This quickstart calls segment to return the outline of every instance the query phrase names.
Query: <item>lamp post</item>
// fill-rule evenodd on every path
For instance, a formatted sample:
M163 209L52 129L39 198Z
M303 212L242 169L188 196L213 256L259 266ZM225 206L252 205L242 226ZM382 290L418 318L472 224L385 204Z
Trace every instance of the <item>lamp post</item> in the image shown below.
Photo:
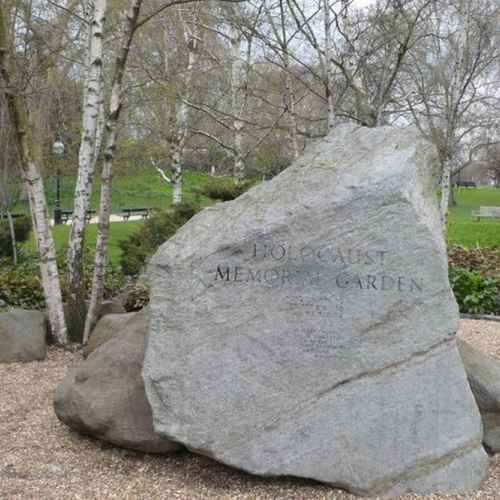
M58 160L57 164L56 177L56 194L54 214L54 224L57 225L62 223L61 202L60 177L60 166ZM64 155L65 147L63 143L58 139L53 145L52 150L55 157L60 158Z

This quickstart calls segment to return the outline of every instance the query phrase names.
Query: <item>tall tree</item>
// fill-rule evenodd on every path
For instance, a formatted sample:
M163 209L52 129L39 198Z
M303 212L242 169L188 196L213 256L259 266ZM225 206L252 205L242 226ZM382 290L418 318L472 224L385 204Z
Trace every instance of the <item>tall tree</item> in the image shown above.
M428 20L428 30L433 36L425 38L418 51L413 52L406 70L407 76L401 82L411 116L423 134L437 145L441 171L441 195L440 210L441 220L445 233L452 177L475 158L490 141L489 131L498 119L490 113L497 98L496 70L500 54L494 36L499 16L498 4L489 0L482 0L474 3L463 0L448 0L434 5L434 13Z
M103 72L103 53L104 27L107 4L107 0L91 0L86 3L88 23L88 46L86 75L83 101L82 132L78 161L78 172L75 190L74 206L67 258L69 291L68 306L69 334L75 341L80 341L83 333L86 312L85 301L85 291L82 285L83 279L83 263L85 243L85 229L92 191L95 163L98 152L95 146L100 146L102 129L100 126L104 99Z
M20 160L21 171L28 195L39 253L42 282L52 333L58 343L67 344L67 330L65 321L59 275L57 266L55 246L50 227L43 181L34 153L33 143L30 134L30 127L28 109L25 99L18 85L17 59L18 55L15 50L15 41L8 39L7 21L9 17L5 0L0 0L0 74L4 83L4 91L8 106L10 120L13 130Z

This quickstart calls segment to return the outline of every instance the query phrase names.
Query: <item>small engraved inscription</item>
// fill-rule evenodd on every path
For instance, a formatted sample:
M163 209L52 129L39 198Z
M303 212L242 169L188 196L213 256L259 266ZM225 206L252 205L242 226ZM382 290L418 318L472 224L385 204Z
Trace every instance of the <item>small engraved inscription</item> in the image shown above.
M304 352L312 354L316 356L326 356L334 354L337 351L343 347L337 344L336 339L338 338L333 330L309 328L305 328L302 333L304 337L303 344L304 348Z

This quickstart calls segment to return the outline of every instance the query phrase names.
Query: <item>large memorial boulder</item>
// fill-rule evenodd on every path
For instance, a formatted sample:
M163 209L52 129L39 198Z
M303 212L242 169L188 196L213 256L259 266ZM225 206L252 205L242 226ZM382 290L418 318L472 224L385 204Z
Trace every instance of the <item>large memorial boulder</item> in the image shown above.
M213 206L198 214L160 248L150 264L151 292L151 323L143 374L157 432L220 461L255 474L298 476L333 484L357 493L395 495L408 491L420 493L463 491L478 487L485 474L489 460L482 446L481 420L456 345L458 310L448 283L446 254L436 204L436 150L413 129L399 130L388 127L369 129L346 125L336 129L328 138L309 147L303 156L273 180L253 188L234 201Z

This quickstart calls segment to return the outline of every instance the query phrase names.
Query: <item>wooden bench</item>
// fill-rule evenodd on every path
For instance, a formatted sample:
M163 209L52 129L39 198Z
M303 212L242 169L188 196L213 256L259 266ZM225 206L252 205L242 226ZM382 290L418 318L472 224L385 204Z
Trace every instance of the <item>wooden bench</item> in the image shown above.
M134 215L140 215L143 219L147 219L150 215L152 209L150 208L123 208L122 210L121 217L122 215L124 221L128 221L129 218Z
M472 217L477 221L478 221L482 218L500 218L500 207L498 206L481 206L479 210L477 211L473 211L472 213Z
M65 224L73 218L73 210L61 210L61 221ZM92 217L96 214L96 210L90 209L91 210L87 210L86 217L86 223L89 223Z
M22 217L29 217L29 214L21 213L12 213L10 214L12 218L13 219L14 219ZM3 218L7 219L7 213L1 212L0 215L0 219L4 219Z
M477 188L477 186L476 182L472 181L457 181L455 184L456 187L476 188Z

